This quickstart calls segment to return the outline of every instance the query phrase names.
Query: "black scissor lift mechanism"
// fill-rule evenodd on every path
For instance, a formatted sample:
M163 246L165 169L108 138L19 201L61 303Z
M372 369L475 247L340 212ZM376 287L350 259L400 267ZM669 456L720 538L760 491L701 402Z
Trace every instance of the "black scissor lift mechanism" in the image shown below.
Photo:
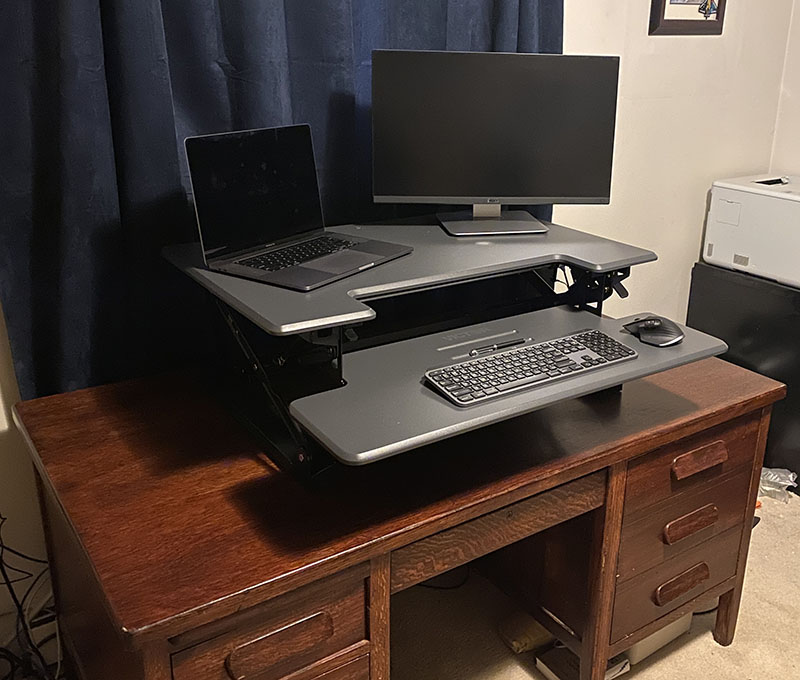
M219 300L214 300L224 322L225 341L220 349L218 384L237 417L258 439L273 462L305 479L313 478L336 464L327 452L301 429L290 416L288 406L295 399L344 385L342 368L345 355L349 352L510 316L564 305L601 315L603 302L616 292L622 297L629 295L621 283L630 275L630 267L604 273L593 272L574 265L558 263L426 289L417 289L367 300L378 316L368 323L330 328L292 336L271 336Z

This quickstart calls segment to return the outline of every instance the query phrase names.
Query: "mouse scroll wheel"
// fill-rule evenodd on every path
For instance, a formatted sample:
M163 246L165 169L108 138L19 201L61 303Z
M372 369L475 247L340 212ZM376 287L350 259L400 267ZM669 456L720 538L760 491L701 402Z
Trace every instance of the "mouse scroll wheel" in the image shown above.
M653 329L657 328L661 326L661 321L658 319L649 319L642 322L641 327L645 329Z

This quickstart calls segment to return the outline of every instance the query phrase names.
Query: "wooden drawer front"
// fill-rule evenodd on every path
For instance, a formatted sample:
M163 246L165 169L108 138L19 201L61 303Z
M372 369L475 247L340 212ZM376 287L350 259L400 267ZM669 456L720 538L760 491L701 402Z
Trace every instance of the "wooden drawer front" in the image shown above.
M629 634L634 632L731 577L736 573L738 554L742 530L739 525L691 550L687 551L636 577L618 585L616 592L612 624L611 640L612 644Z
M366 639L366 593L363 569L354 569L326 580L315 583L231 617L226 632L220 633L220 624L209 624L208 632L217 636L172 655L173 680L277 680Z
M315 680L369 680L369 655L365 655L341 666L335 669L318 676Z
M605 500L606 472L598 471L433 535L394 551L391 560L391 593L397 592L525 538L540 531L600 507Z
M746 467L750 469L755 455L759 424L759 413L746 415L729 422L666 446L634 459L629 463L624 511L626 517L631 514L676 494L710 483L739 468Z
M689 492L668 499L637 513L627 516L623 524L617 574L618 582L622 582L637 575L742 523L747 503L750 475L750 470L744 470L709 488L693 489Z

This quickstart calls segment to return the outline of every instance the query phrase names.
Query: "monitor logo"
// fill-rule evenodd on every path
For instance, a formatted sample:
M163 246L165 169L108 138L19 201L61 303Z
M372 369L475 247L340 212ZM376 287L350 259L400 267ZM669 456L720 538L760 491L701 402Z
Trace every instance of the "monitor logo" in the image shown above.
M489 198L488 200L487 198L487 203L492 204L496 204L500 203L500 199L494 198Z

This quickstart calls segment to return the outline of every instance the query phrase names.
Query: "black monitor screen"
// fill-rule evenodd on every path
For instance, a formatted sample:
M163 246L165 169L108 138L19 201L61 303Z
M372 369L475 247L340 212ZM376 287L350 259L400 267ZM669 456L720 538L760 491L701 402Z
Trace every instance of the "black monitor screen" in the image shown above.
M307 124L282 127L225 133L188 138L185 143L203 249L207 257L225 256L245 249L287 238L323 226L310 129Z
M378 50L373 52L372 79L373 151L373 195L379 202L501 203L601 203L609 201L616 107L619 58L533 54L433 52Z

